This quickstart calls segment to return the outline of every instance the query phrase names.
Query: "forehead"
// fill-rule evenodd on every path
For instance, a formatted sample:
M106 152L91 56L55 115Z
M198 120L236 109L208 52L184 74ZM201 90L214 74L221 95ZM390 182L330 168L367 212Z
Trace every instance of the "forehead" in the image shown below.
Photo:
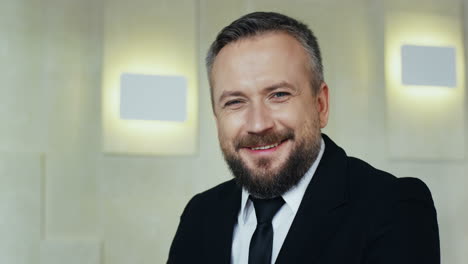
M280 32L270 32L242 39L227 45L218 53L213 64L211 77L213 94L215 101L224 90L252 89L267 86L273 83L283 81L290 82L308 80L310 72L308 69L309 61L309 57L302 45L293 37L286 33Z

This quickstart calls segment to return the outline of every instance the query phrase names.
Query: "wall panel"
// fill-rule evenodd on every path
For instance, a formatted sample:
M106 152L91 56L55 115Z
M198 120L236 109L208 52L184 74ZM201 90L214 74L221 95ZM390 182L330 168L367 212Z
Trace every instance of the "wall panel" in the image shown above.
M39 256L39 243L42 235L43 227L43 198L42 194L43 182L43 177L42 158L40 154L20 153L10 153L0 152L0 257L0 263L21 264L36 264Z

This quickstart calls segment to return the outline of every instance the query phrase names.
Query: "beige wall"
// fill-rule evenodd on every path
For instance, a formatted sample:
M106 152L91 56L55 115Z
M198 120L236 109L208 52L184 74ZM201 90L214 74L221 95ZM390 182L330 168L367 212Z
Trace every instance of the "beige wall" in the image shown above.
M0 232L0 263L18 264L53 263L125 264L164 263L183 207L193 195L230 178L218 148L214 120L211 113L208 86L203 65L203 57L210 43L219 29L241 15L254 10L280 11L303 20L316 32L323 51L326 79L331 89L331 120L326 132L351 155L361 157L375 166L401 176L411 176L423 179L432 191L438 212L443 263L464 264L468 258L468 195L465 190L468 181L466 92L463 101L464 135L458 135L464 154L463 159L446 159L443 155L436 159L391 159L388 149L386 84L384 75L385 17L394 11L415 12L443 16L463 24L462 33L468 29L463 0L439 0L397 1L295 0L291 1L265 0L222 1L218 0L152 0L119 1L103 0L0 0L0 71L2 78L0 89ZM125 35L118 36L118 27L107 23L119 23L137 28L142 22L146 28L154 23L154 34L176 34L174 46L165 56L176 56L180 49L193 58L193 71L198 73L198 149L196 155L177 157L103 154L101 126L102 98L101 88L103 73L110 67L105 58L110 49L107 40L116 39L125 42ZM148 15L153 11L184 31L171 32L171 28ZM426 130L427 144L439 139ZM149 19L134 19L140 11ZM446 136L451 138L451 127L447 127ZM118 17L108 18L116 13L111 10L119 10ZM143 43L147 32L139 37ZM185 39L187 44L182 46L180 41ZM410 144L399 148L413 148Z

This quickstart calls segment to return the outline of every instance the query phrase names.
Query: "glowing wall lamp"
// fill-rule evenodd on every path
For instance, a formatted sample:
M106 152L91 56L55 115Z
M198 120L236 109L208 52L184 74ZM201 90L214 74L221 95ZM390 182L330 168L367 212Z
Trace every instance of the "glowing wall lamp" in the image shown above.
M120 118L131 120L148 120L171 121L182 122L186 120L187 116L186 98L187 88L187 80L182 76L172 76L148 75L124 73L120 78Z
M385 20L385 72L386 126L387 148L389 156L393 159L412 160L459 160L464 158L466 134L464 130L465 124L465 96L463 24L463 18L453 15L447 15L443 12L439 13L437 8L431 11L411 12L406 11L406 6L396 4L386 11ZM445 8L442 3L440 7Z
M179 155L194 155L198 147L198 44L197 1L172 1L162 8L155 6L154 1L135 0L129 9L128 1L118 0L104 6L103 35L102 82L101 86L102 92L101 116L102 128L102 151L109 154L170 156Z
M401 48L402 74L402 82L404 85L431 86L456 87L456 72L455 49L454 47L441 47L429 46L407 45L403 45Z

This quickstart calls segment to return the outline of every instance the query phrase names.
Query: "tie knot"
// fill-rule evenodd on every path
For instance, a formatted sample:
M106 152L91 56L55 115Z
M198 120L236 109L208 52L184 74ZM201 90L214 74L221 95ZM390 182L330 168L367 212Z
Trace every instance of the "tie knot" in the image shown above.
M254 198L250 195L250 200L253 202L256 214L257 220L258 223L262 223L271 222L273 217L274 217L277 212L282 206L285 203L282 197L278 197L270 199L260 199Z

